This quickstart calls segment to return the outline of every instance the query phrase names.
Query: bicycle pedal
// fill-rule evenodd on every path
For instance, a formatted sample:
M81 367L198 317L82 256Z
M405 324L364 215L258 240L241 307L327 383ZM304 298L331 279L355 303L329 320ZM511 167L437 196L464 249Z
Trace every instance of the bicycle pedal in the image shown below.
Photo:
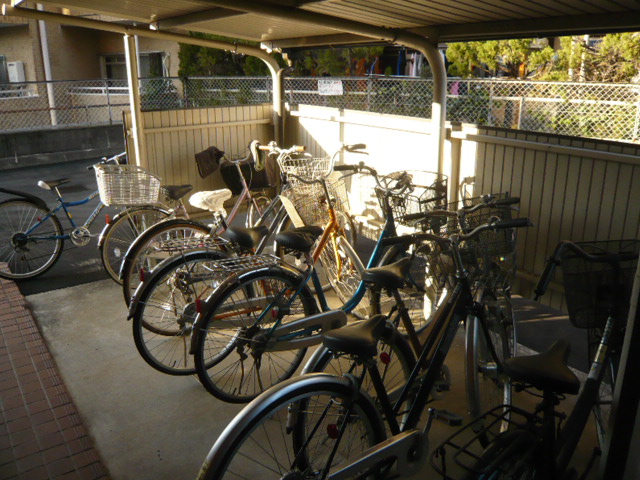
M441 409L436 409L434 413L434 418L444 422L448 425L454 427L461 426L463 422L463 418L456 414L447 410Z

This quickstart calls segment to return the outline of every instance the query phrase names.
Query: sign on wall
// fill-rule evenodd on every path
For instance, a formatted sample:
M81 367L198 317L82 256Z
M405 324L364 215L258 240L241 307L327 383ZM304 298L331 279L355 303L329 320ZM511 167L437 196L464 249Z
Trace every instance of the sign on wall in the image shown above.
M333 96L334 95L343 95L343 85L341 80L331 79L318 79L318 94L321 95Z

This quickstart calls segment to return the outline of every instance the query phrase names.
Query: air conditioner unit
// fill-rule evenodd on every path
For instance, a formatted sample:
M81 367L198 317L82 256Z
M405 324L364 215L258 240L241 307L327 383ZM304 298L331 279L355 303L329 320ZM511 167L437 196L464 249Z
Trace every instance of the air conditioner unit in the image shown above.
M24 62L20 61L14 61L12 62L7 62L7 66L9 81L11 83L21 83L25 82Z

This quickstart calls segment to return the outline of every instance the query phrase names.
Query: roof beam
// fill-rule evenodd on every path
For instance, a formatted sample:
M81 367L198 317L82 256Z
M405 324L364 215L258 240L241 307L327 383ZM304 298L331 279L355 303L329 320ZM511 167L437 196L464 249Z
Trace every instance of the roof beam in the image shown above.
M221 19L244 14L244 12L223 8L215 8L213 9L205 10L179 16L153 19L152 24L155 29L166 29L185 26L208 21Z
M538 18L532 18L521 20L445 25L437 26L438 40L442 42L457 42L532 37L562 36L584 34L608 33L640 30L640 12L623 12L619 13L599 14L573 16L565 16ZM416 33L420 33L428 29L419 28L411 30ZM429 31L434 31L430 26Z
M279 49L299 48L337 45L345 45L363 43L371 43L372 39L368 37L352 34L345 33L343 34L337 34L316 36L284 39L280 39L264 42L261 43L268 45L272 49L281 48Z

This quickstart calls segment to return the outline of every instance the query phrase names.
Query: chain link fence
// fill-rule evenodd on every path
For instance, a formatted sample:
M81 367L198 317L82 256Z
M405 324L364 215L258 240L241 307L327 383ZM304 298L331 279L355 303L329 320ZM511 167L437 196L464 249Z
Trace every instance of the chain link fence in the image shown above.
M633 84L607 84L468 79L449 79L447 87L447 120L501 127L602 139L636 141L640 140L640 86ZM0 85L0 131L43 128L53 125L79 125L120 123L122 113L129 105L128 91L125 80L94 80L90 81L33 82ZM290 105L307 104L425 118L430 118L434 84L430 78L372 77L337 77L289 78L285 79L285 99ZM272 82L270 77L206 77L164 78L141 79L141 101L143 110L165 110L268 103L272 102Z
M483 125L612 140L638 141L640 136L640 86L633 84L606 84L518 81L511 80L449 79L447 83L447 120ZM292 105L307 104L426 118L431 118L431 104L433 97L433 81L428 79L393 77L372 77L360 78L346 77L342 78L288 78L285 83L287 101Z
M40 129L56 126L96 125L122 123L122 110L129 110L129 92L126 80L87 80L78 81L27 82L18 84L0 84L0 131ZM194 78L151 78L141 79L140 86L142 109L146 111L267 103L272 101L272 83L270 77L210 77Z

